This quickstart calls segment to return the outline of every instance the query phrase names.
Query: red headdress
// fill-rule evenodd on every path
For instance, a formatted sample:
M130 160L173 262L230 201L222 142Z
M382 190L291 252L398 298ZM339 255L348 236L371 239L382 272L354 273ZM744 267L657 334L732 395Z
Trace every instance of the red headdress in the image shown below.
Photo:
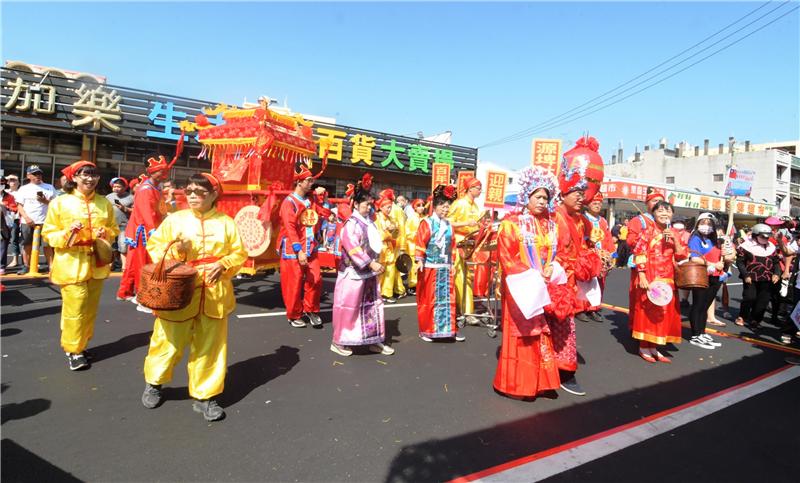
M439 185L434 189L433 194L433 199L436 200L453 202L457 197L457 191L456 186L447 184L449 185Z
M320 171L316 175L312 173L310 169L308 164L304 161L299 161L295 164L293 180L297 181L301 181L309 178L318 179L324 172L327 166L328 149L326 150L323 156L322 161L322 165Z
M213 189L218 193L222 193L222 185L218 178L211 173L201 172L200 175L207 179L212 186Z
M181 154L183 149L184 139L184 131L182 130L177 144L175 154L172 160L168 164L164 155L159 155L158 158L152 157L148 158L146 171L149 175L159 171L171 169Z
M603 194L599 191L598 191L590 201L591 202L602 202L604 198Z
M418 199L414 199L411 203L412 208L416 209L416 207L425 205L425 201L421 199L417 198Z
M130 187L128 182L125 178L121 177L115 177L110 180L109 184L112 188L115 183L119 183L123 185L126 188Z
M598 154L599 144L595 137L585 136L578 140L573 148L564 153L558 178L560 191L562 196L576 190L585 190L585 199L593 199L595 194L599 191L604 175L604 167L602 157Z
M482 184L480 180L479 180L475 177L474 177L465 182L465 186L466 184L466 189L470 189L474 187L482 187Z
M664 200L665 198L664 193L661 192L652 187L647 187L646 194L646 203L648 203L652 200L657 199Z
M385 197L380 197L376 203L376 205L378 209L382 208L384 206L393 204L393 200L389 198Z
M394 202L395 197L395 194L392 188L387 188L379 192L379 197L383 198L387 198Z
M96 168L95 164L89 161L84 160L80 160L73 163L61 170L62 174L67 177L70 182L77 172L82 168L89 166Z

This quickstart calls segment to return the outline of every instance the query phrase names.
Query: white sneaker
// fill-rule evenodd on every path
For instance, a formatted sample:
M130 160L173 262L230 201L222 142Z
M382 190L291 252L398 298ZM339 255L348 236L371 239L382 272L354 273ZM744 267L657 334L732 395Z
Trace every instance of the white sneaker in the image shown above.
M353 352L352 351L351 349L345 347L341 347L337 345L332 343L330 347L330 350L335 353L339 355L347 357L347 356L351 356Z
M699 336L693 336L689 341L690 344L706 349L714 349L715 347L716 346L710 344L704 339Z
M378 353L384 355L392 355L396 351L392 347L385 345L381 343L376 343L378 344L373 344L369 346L369 350L374 353Z
M306 327L306 322L301 319L290 319L289 321L292 327L299 328Z
M136 296L134 296L132 297L125 300L127 300L136 305L138 305L138 301Z
M723 345L720 343L715 341L709 334L705 333L698 336L702 339L708 344L713 346L716 347L720 347Z
M137 304L137 311L143 312L145 313L152 314L153 312L153 310L144 306L140 304Z
M460 342L462 342L466 340L466 337L462 335L456 335L455 337L455 341Z
M433 342L433 339L423 335L419 335L420 339L426 342Z

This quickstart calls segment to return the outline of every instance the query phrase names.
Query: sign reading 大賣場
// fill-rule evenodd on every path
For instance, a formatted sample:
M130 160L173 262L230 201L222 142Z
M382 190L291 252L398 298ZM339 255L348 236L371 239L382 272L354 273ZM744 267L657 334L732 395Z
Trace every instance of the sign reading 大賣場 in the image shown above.
M752 188L755 176L755 171L751 170L741 170L733 167L729 169L725 191L725 196L749 197L752 191Z

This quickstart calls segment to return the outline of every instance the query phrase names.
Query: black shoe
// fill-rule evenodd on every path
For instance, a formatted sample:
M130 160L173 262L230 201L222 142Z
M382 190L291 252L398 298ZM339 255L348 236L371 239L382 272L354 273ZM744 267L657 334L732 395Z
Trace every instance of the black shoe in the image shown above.
M161 389L161 385L152 385L147 382L141 399L143 404L145 408L151 409L156 408L160 404L162 397Z
M86 358L83 354L74 354L68 353L66 354L68 361L68 366L71 371L75 371L89 367L89 364Z
M416 293L415 288L409 288L407 292L408 295L410 296L414 296Z
M588 312L588 317L595 322L603 322L604 320L600 313L595 311L591 311L593 312Z
M321 327L322 325L322 321L318 313L306 313L305 315L308 317L309 321L313 327Z
M575 320L586 323L592 322L592 321L584 312L580 312L582 313L579 313L574 316Z
M567 392L575 395L582 396L586 395L586 393L583 389L578 383L574 376L569 379L561 382L560 387Z
M202 413L205 420L208 421L216 421L224 418L225 414L224 410L212 398L207 400L195 400L193 403L193 410L196 412Z

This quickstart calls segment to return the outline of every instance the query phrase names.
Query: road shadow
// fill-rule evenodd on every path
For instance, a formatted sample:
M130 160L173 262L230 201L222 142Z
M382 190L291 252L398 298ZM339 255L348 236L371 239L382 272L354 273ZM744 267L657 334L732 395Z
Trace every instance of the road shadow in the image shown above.
M51 405L51 401L47 399L38 398L28 400L21 403L13 403L3 404L0 410L0 424L4 424L9 421L23 419L36 415L49 409Z
M752 379L783 365L781 354L770 351L741 359L726 365L700 371L655 384L596 399L584 400L555 410L540 412L531 416L443 439L434 439L402 447L392 460L384 481L393 483L406 482L434 482L447 481L578 440L686 403ZM715 472L714 479L721 481L743 481L737 473L736 465L730 465L724 472ZM534 401L514 401L509 403L529 406L532 413L538 404ZM567 394L558 394L564 397L573 397Z
M129 335L121 338L116 341L89 348L93 358L92 362L95 363L126 353L130 352L139 348L149 345L150 338L152 331L143 332Z
M11 336L16 335L22 332L22 330L17 328L6 328L1 330L0 331L0 337L7 337Z
M300 361L298 348L282 345L274 353L259 356L235 363L228 368L226 379L225 390L217 400L223 407L230 407L239 402L254 390L281 376L286 374Z
M80 482L81 480L26 449L10 439L4 438L0 443L2 473L0 477L3 482L11 483L20 482Z
M399 328L399 317L394 319L385 319L385 343L390 344L396 342L395 338L401 336L402 334Z
M4 325L24 320L27 320L50 315L59 314L61 311L61 304L50 307L46 307L24 311L16 311L8 312L4 310L2 316L2 321L0 321L0 325Z

